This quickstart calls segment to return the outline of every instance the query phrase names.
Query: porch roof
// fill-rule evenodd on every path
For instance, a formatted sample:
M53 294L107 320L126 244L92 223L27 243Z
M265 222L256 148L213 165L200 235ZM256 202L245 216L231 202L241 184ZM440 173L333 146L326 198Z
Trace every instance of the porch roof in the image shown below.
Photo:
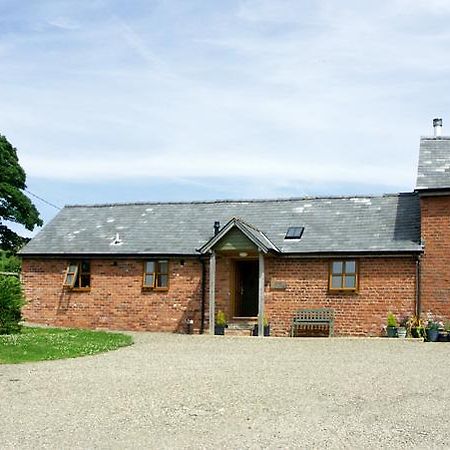
M265 253L271 252L280 253L280 251L275 244L273 244L265 234L253 226L238 218L232 218L219 232L216 236L214 236L203 246L198 250L200 253L205 254L215 247L218 243L224 239L232 229L236 228L242 232L258 249Z

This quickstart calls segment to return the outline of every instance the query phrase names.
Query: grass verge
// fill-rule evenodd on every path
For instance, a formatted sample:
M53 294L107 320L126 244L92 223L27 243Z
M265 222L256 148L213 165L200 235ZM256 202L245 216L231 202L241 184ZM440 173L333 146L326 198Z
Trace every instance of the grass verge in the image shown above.
M21 334L7 335L0 335L0 364L10 364L34 361L63 359L95 354L112 350L125 346L131 345L133 341L131 336L120 333L114 333L103 331L98 331L74 329L40 328L28 327L23 327Z

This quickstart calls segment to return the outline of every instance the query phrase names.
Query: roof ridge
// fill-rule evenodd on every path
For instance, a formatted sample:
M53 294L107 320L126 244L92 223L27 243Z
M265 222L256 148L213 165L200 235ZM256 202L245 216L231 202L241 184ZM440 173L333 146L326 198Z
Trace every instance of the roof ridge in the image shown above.
M334 195L312 196L277 198L249 199L222 199L198 201L169 201L127 202L119 203L121 202L98 204L79 204L65 205L64 208L99 208L112 207L129 206L162 205L217 204L232 203L257 203L302 201L315 200L338 199L367 198L377 198L394 197L410 195L417 195L414 191L410 192L405 192L377 194L369 194L365 195L361 194L349 195Z
M434 140L438 141L443 140L450 140L450 136L422 136L421 135L420 140Z
M240 217L235 216L233 219L242 223L248 227L258 232L262 233L263 232L256 227L250 223Z

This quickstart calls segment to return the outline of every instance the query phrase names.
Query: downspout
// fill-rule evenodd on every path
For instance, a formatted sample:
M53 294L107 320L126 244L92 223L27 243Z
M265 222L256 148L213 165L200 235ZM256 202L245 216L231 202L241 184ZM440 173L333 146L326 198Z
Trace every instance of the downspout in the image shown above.
M206 294L205 296L206 290L206 263L204 259L200 258L200 261L202 265L201 294L201 317L200 330L200 334L204 334L205 316L205 308Z
M421 312L421 263L421 255L418 255L416 261L416 306L415 310L416 309L415 313L417 318L420 318Z

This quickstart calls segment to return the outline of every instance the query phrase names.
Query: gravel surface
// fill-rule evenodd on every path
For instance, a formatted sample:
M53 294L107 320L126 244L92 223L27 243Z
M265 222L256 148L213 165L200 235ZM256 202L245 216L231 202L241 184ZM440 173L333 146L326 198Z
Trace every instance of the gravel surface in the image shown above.
M389 339L310 339L219 337L134 333L135 345L105 354L68 360L17 365L0 365L0 448L191 448L281 448L450 448L450 343L427 343Z

